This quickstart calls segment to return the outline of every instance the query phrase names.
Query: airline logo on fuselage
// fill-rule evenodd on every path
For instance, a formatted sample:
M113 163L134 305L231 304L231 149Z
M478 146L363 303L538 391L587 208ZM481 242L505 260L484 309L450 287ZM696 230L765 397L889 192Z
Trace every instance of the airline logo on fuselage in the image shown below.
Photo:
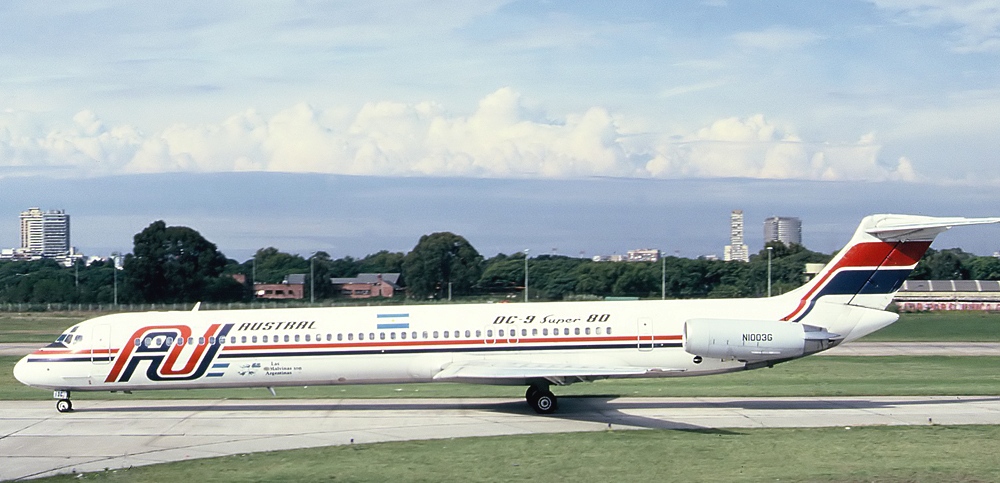
M205 374L221 347L217 340L228 335L234 324L211 324L203 335L193 338L191 328L184 325L169 325L144 327L134 332L128 343L121 350L105 382L114 383L128 382L141 362L149 362L145 377L152 381L183 381L197 379Z

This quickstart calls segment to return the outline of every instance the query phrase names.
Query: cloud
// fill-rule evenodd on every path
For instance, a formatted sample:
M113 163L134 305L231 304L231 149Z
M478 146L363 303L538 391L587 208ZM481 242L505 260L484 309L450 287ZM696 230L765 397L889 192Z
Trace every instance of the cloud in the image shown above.
M977 0L870 0L879 8L894 14L900 23L927 28L941 27L953 30L952 49L958 53L989 52L1000 51L1000 6L996 2Z
M352 113L341 108L324 110L302 102L268 116L251 109L216 123L193 125L178 123L151 134L128 125L108 126L92 111L80 111L67 126L28 135L31 128L16 122L16 115L0 116L0 167L71 167L74 174L85 176L132 173L265 171L362 175L506 178L574 178L600 176L643 178L732 177L779 179L876 180L916 180L920 177L906 157L888 165L879 161L881 147L869 133L852 143L807 142L791 127L776 125L760 114L746 118L724 118L689 132L655 133L631 133L621 126L639 125L633 121L619 118L600 106L552 120L526 107L519 92L504 87L482 98L474 111L466 115L452 113L438 103L371 102Z
M760 31L742 32L730 36L737 44L746 49L757 49L771 51L794 50L804 47L822 39L823 37L809 30L793 29L776 27Z

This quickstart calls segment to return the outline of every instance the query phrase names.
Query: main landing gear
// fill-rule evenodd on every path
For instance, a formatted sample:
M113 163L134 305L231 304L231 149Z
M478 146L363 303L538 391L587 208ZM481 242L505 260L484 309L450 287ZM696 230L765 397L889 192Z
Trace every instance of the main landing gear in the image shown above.
M525 396L528 403L534 411L540 414L551 414L558 408L558 402L556 397L553 393L549 391L547 385L533 385L528 387Z
M71 401L70 400L70 391L54 391L53 397L58 400L56 403L56 408L58 412L63 413L71 412L73 410Z

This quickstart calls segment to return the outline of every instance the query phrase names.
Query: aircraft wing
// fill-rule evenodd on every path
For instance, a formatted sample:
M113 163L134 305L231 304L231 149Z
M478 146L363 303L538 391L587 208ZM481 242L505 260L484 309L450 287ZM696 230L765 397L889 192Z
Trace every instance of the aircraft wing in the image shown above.
M443 381L497 383L504 381L516 384L522 384L526 381L534 379L544 379L556 385L562 385L582 381L591 381L611 377L640 376L666 372L683 372L683 369L663 368L647 368L623 366L610 366L520 362L512 361L478 361L457 361L450 364L434 375L434 379Z

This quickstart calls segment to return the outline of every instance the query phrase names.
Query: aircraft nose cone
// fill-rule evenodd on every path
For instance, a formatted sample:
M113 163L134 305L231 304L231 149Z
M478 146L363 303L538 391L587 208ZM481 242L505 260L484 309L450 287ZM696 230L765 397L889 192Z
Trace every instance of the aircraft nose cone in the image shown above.
M25 357L17 362L13 370L13 374L16 379L23 384L27 385L31 385L31 379L30 375L31 371L28 366L27 357Z

